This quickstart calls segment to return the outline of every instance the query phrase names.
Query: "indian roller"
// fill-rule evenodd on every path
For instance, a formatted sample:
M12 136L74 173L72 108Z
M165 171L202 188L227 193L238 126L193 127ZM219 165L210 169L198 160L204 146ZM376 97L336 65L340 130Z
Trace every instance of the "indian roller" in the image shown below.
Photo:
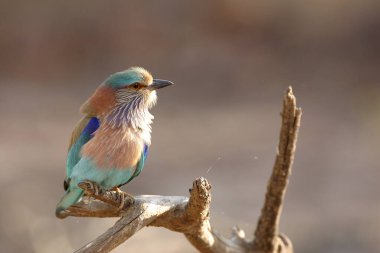
M85 115L77 124L73 130L69 146L66 165L66 177L64 182L65 194L56 207L56 215L58 216L66 209L80 200L84 192L77 184L86 181L93 181L106 190L117 189L139 175L143 168L151 141L151 125L154 117L148 110L155 105L157 99L156 90L174 84L168 80L154 79L148 71L140 67L132 67L126 70L112 74L98 87L90 98L81 106L80 111Z

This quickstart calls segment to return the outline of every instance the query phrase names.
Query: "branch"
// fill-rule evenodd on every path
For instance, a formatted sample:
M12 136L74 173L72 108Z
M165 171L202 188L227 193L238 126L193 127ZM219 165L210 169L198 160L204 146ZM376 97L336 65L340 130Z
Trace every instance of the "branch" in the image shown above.
M133 199L124 192L105 191L93 182L85 182L78 184L85 192L85 196L82 201L59 214L59 218L64 218L68 216L87 217L121 217L113 226L100 236L77 251L78 253L97 252L103 253L109 252L132 236L145 226L163 227L173 231L183 233L193 246L203 253L243 253L247 252L256 253L293 253L291 241L284 235L278 233L279 221L290 170L294 159L295 146L300 122L301 110L296 107L295 98L290 87L284 99L282 118L282 125L280 135L280 140L276 159L272 174L268 184L265 200L255 233L254 241L247 241L244 231L234 227L230 238L225 238L214 231L211 226L210 221L211 186L205 178L196 179L190 192L190 198L175 196L138 196Z
M82 185L85 190L87 195L96 199L95 200L87 198L64 212L60 218L64 218L68 216L89 217L122 217L115 224L103 234L77 251L77 253L102 252L109 252L132 236L138 231L145 226L150 226L163 227L170 230L183 233L190 242L201 252L246 252L250 244L244 240L244 232L236 228L231 239L227 239L212 231L209 219L209 212L211 200L211 187L207 180L203 178L198 178L193 182L193 187L190 191L190 198L171 196L172 197L158 196L141 196L135 197L134 203L121 209L117 207L119 204L117 194L104 191L97 193L89 191ZM106 195L116 197L110 197L106 203L98 199L104 199Z
M264 203L255 233L255 238L253 242L253 247L255 251L270 252L280 252L285 247L290 250L286 252L293 252L290 240L284 235L279 235L279 222L285 194L294 158L295 151L298 132L300 125L301 113L301 109L296 107L296 99L290 86L285 95L283 105L283 110L281 114L282 118L282 123L277 154L272 174L268 183L267 190Z

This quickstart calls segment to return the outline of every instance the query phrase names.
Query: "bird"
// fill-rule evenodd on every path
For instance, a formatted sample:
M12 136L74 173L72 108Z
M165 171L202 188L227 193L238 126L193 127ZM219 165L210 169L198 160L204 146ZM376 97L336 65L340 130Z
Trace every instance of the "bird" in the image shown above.
M65 194L56 206L56 216L58 217L72 205L78 202L84 194L84 190L79 187L79 183L87 181L95 182L104 189L109 190L114 189L126 184L139 175L143 169L151 142L151 125L154 117L149 111L157 102L157 90L173 84L173 82L160 79L153 79L152 74L142 67L132 67L110 75L95 91L80 108L80 112L84 114L83 118L76 124L72 133L68 150L66 164L66 176L64 182Z

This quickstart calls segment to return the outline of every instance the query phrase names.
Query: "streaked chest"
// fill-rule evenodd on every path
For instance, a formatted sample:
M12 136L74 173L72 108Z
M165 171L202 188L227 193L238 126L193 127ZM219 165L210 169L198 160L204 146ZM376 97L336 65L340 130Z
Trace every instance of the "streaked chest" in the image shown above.
M119 169L134 168L139 161L144 147L144 142L141 136L141 134L130 128L125 127L113 128L109 127L106 123L96 131L94 137L82 148L81 155L92 160L98 168L107 169Z

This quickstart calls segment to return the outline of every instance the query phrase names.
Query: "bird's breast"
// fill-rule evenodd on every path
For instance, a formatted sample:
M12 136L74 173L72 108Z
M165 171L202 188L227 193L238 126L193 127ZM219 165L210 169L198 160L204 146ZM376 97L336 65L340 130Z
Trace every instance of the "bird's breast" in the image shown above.
M102 125L95 133L94 137L85 145L83 147L81 153L83 157L86 157L92 160L98 168L107 169L126 169L135 167L139 161L143 152L144 142L139 133L136 133L132 128L112 128L106 125Z

